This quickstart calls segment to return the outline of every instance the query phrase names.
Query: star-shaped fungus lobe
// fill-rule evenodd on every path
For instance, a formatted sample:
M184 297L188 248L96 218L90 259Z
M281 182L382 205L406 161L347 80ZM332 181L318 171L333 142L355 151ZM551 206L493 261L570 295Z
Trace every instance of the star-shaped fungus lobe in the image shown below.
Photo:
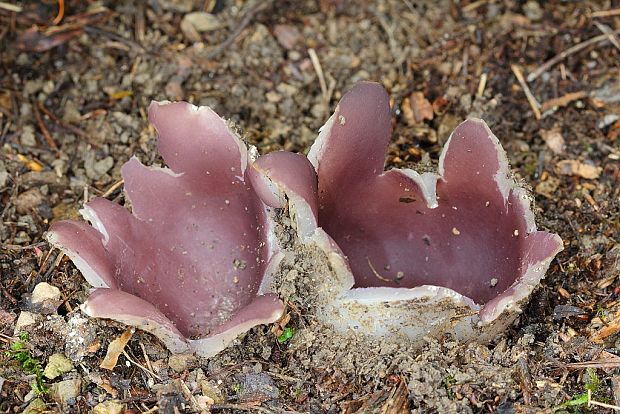
M323 128L308 156L318 172L319 209L318 224L336 242L348 261L356 288L419 288L427 286L449 288L452 296L479 310L482 321L494 319L506 308L527 296L542 277L551 260L563 247L558 235L536 230L528 195L511 176L506 156L498 140L481 119L469 119L458 126L445 145L440 157L438 172L421 174L409 169L384 170L384 155L391 136L391 117L388 95L379 84L365 82L358 84L342 98L334 114ZM394 290L380 290L348 294L387 302ZM421 295L434 296L438 290L429 289ZM383 299L380 292L389 293Z
M142 328L155 334L173 351L196 351L205 357L217 353L239 334L256 325L276 321L284 308L275 294L263 294L262 280L276 267L281 255L271 231L272 224L267 213L268 207L256 193L269 193L264 188L253 186L248 174L257 174L244 144L210 108L179 103L152 103L149 109L149 118L159 134L158 148L169 168L146 167L134 157L121 168L126 192L131 203L132 213L122 206L101 198L95 199L85 206L83 213L93 226L79 221L56 222L50 229L48 239L68 255L96 289L83 308L92 316L109 318Z

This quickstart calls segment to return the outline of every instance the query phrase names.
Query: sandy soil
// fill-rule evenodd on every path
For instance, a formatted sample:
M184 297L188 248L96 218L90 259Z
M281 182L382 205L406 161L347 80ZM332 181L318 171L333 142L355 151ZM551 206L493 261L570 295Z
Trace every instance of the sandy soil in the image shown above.
M146 2L71 2L59 16L57 1L0 3L0 349L0 408L0 412L139 412L289 413L608 412L620 403L619 339L620 325L620 183L620 5L616 2L457 1L423 2L388 0L373 2L339 0L283 1L205 1L157 0ZM236 124L245 139L263 153L278 149L306 152L343 92L360 79L380 81L390 93L395 128L386 166L433 169L448 134L467 116L483 117L505 147L515 174L533 191L539 228L560 234L566 245L515 326L489 344L462 344L443 338L414 351L405 339L375 340L337 335L314 319L312 299L320 257L299 245L279 271L278 288L283 296L307 298L290 304L288 325L296 330L291 340L280 344L268 326L255 328L217 356L208 360L169 354L154 337L109 321L88 319L79 309L90 287L68 259L49 247L42 237L52 221L75 217L85 198L100 196L124 203L119 168L134 154L146 164L162 163L155 150L155 131L146 121L145 110L151 100L181 99L209 107ZM57 352L68 357L69 369L44 384L46 391L35 395L32 384ZM41 307L32 305L30 293L42 281L60 289L61 301ZM114 370L99 368L111 340L132 335ZM13 336L18 316L25 310L35 322L18 330L28 335ZM189 12L208 11L193 25ZM523 74L530 100L518 79ZM283 214L281 231L286 232L288 218ZM309 58L316 52L318 65Z

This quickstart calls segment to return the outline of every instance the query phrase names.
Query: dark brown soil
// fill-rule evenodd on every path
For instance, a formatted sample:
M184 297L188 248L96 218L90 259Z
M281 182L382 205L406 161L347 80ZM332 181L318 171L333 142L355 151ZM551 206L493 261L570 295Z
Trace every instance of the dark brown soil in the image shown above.
M473 412L609 412L620 403L620 75L620 2L444 1L383 0L375 2L339 0L282 1L184 0L46 2L0 2L0 349L7 350L18 341L43 368L53 353L63 353L73 361L74 369L46 383L49 391L38 396L49 412L90 412L97 404L112 401L121 408L99 405L97 412L195 412L324 413ZM146 164L161 162L155 150L155 132L144 115L150 100L181 99L208 106L237 125L245 138L263 153L278 149L306 152L343 92L360 79L380 81L390 93L394 115L394 134L386 165L431 169L450 131L468 115L483 118L503 143L516 175L534 190L538 227L559 234L566 244L515 326L488 346L432 340L420 351L409 350L406 340L374 341L338 337L312 319L311 306L302 301L290 311L294 339L281 345L267 327L255 328L227 350L209 360L170 355L155 338L136 331L113 371L98 368L109 344L127 328L109 321L87 319L78 308L88 295L88 285L73 265L45 242L43 236L52 221L76 216L85 198L100 196L123 202L119 169L134 153ZM31 385L36 376L15 360L15 352L0 354L0 412L21 413L32 401ZM40 281L60 288L63 300L58 309L31 309L28 296ZM311 288L303 262L288 262L283 270L297 275L281 287L290 296ZM187 13L206 10L214 15L206 31L199 32L182 22ZM32 311L37 319L21 340L13 336L16 320L22 311ZM80 380L76 397L63 402L55 389ZM522 73L534 99L542 105L538 117L517 77ZM535 78L536 70L558 57ZM309 57L316 52L320 69ZM63 16L58 15L59 2L65 5Z

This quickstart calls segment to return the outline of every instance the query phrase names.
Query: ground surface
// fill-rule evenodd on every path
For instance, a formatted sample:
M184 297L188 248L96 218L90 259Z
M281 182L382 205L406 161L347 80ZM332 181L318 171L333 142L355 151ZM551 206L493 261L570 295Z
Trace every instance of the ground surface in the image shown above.
M0 3L0 347L14 351L0 355L0 412L21 412L30 404L31 412L87 412L99 403L98 412L190 412L208 408L213 412L384 412L476 412L608 412L612 409L586 403L588 389L594 402L620 404L620 342L616 333L620 331L620 163L620 37L610 33L620 28L618 2L447 2L314 0L260 2L155 0L147 2L72 2L57 19L58 3L50 0L23 5ZM109 344L126 329L107 321L87 319L79 310L89 287L70 262L48 247L42 236L52 221L75 216L85 197L102 196L122 202L119 167L135 153L147 164L158 161L153 131L144 116L150 100L183 99L212 108L238 125L246 139L264 152L279 149L306 151L342 93L362 78L383 82L391 96L394 115L394 134L387 160L389 166L433 165L451 129L468 115L484 118L505 147L516 174L534 190L539 227L559 234L566 244L516 325L488 346L431 341L422 351L408 352L406 342L380 342L356 348L355 340L339 342L300 309L290 313L296 333L291 341L280 345L266 326L252 330L238 344L210 361L170 356L152 336L135 332L113 371L99 368ZM35 410L30 386L55 352L70 358L69 371L49 380ZM42 281L61 289L61 306L33 307L27 295ZM31 310L36 322L23 329L29 336L13 337L17 315ZM192 21L186 14L206 10L215 16ZM531 103L517 77L526 77Z

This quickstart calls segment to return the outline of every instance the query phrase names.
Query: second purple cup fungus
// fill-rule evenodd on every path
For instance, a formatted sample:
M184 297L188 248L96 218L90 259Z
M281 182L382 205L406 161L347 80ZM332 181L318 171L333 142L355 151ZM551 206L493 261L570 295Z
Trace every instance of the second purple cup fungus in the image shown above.
M320 312L321 319L341 331L354 331L375 336L401 332L420 344L423 337L449 335L462 340L488 340L512 323L532 291L540 282L555 255L562 250L562 241L558 235L536 230L529 194L512 178L506 155L498 140L482 120L470 118L458 126L447 141L441 154L437 173L419 174L411 169L394 169L384 172L384 155L391 136L391 114L387 92L378 84L365 82L358 84L343 97L331 118L322 129L308 156L318 174L318 228L312 237L326 254L336 275L332 295Z
M273 221L269 205L276 206L284 196L274 186L296 189L295 177L314 173L304 157L290 153L273 153L257 159L212 109L179 103L153 103L149 109L149 117L159 134L158 148L169 168L146 167L134 157L122 167L125 190L134 212L101 197L90 202L81 211L93 226L79 221L64 221L53 224L48 232L48 241L65 252L95 289L83 307L89 316L113 319L154 333L173 352L194 352L207 357L216 354L240 334L259 324L275 322L283 313L283 304L274 293L267 293L266 277L276 269L283 255L273 234ZM269 170L281 163L290 171L301 168L300 173L285 177L268 177Z

